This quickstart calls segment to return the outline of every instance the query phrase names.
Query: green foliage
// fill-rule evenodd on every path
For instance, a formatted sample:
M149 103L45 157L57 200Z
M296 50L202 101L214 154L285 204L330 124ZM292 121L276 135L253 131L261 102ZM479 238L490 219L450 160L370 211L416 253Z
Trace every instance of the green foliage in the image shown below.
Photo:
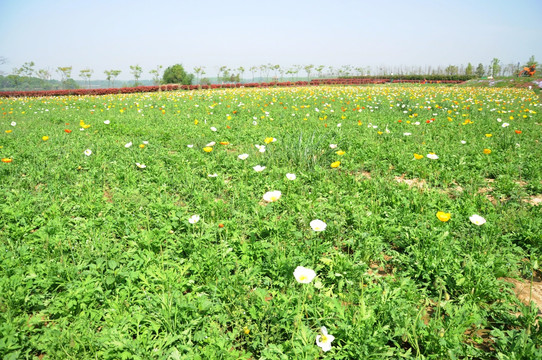
M485 70L483 64L479 63L476 69L475 73L477 77L483 77L485 73Z
M537 308L519 303L502 277L532 280L538 274L542 245L540 208L528 202L542 192L538 122L542 122L538 99L527 89L468 88L428 86L387 86L377 87L311 87L221 90L2 100L6 112L0 112L0 158L13 160L0 163L0 359L316 359L476 359L540 359L542 340ZM308 284L298 283L292 274L298 265L313 269L318 276ZM323 325L334 338L330 352L323 352L315 343ZM276 202L264 202L263 193L279 189L283 195ZM326 231L314 232L309 223L316 218L327 222ZM481 214L488 222L478 227L468 220L472 214ZM437 210L451 213L450 221L442 222L436 216ZM197 213L202 218L195 224L188 220ZM426 157L431 151L440 157L434 161ZM296 173L296 180L288 180L285 174ZM261 172L254 171L256 164L267 167ZM329 165L340 160L338 169ZM414 153L425 155L416 161Z
M162 84L176 84L189 85L192 83L194 75L186 73L182 65L181 64L177 64L167 68L164 72L162 79Z

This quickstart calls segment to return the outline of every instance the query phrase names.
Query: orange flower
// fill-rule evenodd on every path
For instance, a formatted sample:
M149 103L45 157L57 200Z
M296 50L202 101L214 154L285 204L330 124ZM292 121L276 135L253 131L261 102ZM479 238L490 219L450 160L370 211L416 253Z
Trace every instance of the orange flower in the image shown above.
M486 148L486 149L483 150L483 153L486 154L491 154L492 151L491 150Z
M331 168L335 168L339 167L341 163L339 162L341 161L337 161L335 162L334 162L330 164Z
M222 145L229 145L229 142L225 141L219 143Z
M443 222L446 222L450 220L451 216L451 214L450 213L446 213L441 211L438 211L436 215L439 220Z
M69 129L67 129L63 130L67 133L71 133L73 131Z
M11 163L12 161L12 159L10 158L2 158L1 161L5 163Z
M217 226L220 228L224 228L224 224L221 223Z
M13 131L11 130L6 130L5 133L10 133Z
M523 132L519 130L515 130L516 135L517 134L521 134Z

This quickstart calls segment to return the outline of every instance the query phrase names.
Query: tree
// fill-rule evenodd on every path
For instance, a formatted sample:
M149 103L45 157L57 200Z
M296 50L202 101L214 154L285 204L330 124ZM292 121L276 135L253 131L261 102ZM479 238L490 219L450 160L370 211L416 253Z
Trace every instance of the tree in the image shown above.
M251 66L249 70L252 74L252 82L256 81L255 80L255 74L258 70L258 67L254 66Z
M538 62L536 60L535 62L535 57L533 54L529 59L526 65L526 67L530 67L534 65L537 66L538 66Z
M142 67L136 64L137 65L131 65L130 68L131 69L130 71L134 77L135 81L134 86L138 86L138 81L141 76L142 72Z
M446 75L453 76L458 74L458 67L453 65L449 65L449 66L445 68L445 71Z
M175 84L190 85L193 80L193 75L186 73L182 65L181 64L177 64L167 68L164 72L162 79L162 84Z
M61 75L61 82L62 82L64 87L65 87L69 84L67 84L68 79L70 79L71 78L72 66L68 66L70 67L59 67L55 70Z
M203 65L198 67L194 67L193 69L196 75L196 81L199 85L200 83L200 79L202 74L203 76L205 73Z
M16 74L16 75L23 76L31 77L34 73L35 72L33 68L35 65L33 61L29 62L27 62L23 64L21 68L15 70Z
M220 82L220 80L224 75L221 76L221 74L222 74L228 70L227 66L221 66L219 69L217 76L217 82Z
M87 79L88 84L88 88L90 88L90 80L93 73L93 70L89 68L81 70L79 76L83 79Z
M483 64L479 63L476 69L475 73L477 77L483 77L485 73L485 70Z
M500 75L501 69L500 60L494 57L491 63L491 73L493 77Z
M238 69L237 67L238 75L238 82L242 82L244 71L245 73L245 68L241 66Z
M38 77L39 78L43 81L47 81L50 80L51 76L51 74L49 70L45 69L41 69L36 72L36 73Z
M465 75L470 76L474 75L473 74L473 70L474 72L472 64L469 62L465 70Z
M150 70L149 73L150 74L153 76L153 81L155 85L158 85L160 83L161 75L161 70L163 67L162 65L158 65L156 69Z
M109 87L111 87L111 81L112 83L112 87L114 87L114 82L116 78L121 72L121 70L107 70L103 72L106 74L106 79L107 79L109 83Z
M314 67L315 66L311 64L309 65L304 66L304 68L307 74L307 81L310 81L310 76L311 72Z

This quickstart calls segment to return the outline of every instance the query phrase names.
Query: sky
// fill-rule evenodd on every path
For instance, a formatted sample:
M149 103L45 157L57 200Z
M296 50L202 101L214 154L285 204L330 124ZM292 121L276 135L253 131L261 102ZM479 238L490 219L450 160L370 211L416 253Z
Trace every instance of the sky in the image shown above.
M92 80L105 79L104 70L121 70L118 80L133 80L129 65L139 65L144 70L141 79L152 79L149 71L161 64L164 68L181 63L188 72L193 72L194 67L203 66L207 77L216 77L220 65L233 69L243 66L246 70L244 77L251 77L249 67L270 64L288 68L296 64L307 65L370 67L374 73L379 68L439 66L477 64L489 65L493 58L498 58L502 64L524 64L532 55L542 63L542 0L389 0L385 1L347 0L324 1L320 0L276 0L272 1L210 0L0 0L0 56L7 60L0 68L4 75L32 60L36 69L49 69L56 80L61 78L54 70L63 66L73 66L72 78L80 80L79 71L88 67L94 71Z

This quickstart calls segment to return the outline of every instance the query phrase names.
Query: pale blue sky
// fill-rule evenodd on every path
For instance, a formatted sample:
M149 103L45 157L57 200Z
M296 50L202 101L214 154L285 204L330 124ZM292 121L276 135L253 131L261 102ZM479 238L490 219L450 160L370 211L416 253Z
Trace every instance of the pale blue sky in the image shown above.
M326 1L320 0L230 1L208 0L179 1L169 0L0 0L0 55L8 59L8 63L0 66L0 71L8 73L25 62L34 61L37 69L46 68L53 70L60 66L73 66L72 78L78 79L79 70L89 67L94 70L93 79L105 79L104 70L115 69L123 70L118 80L132 79L128 66L138 64L144 69L142 78L151 79L148 71L159 65L168 66L181 62L190 73L194 66L205 66L206 76L214 77L222 64L231 68L257 66L270 63L285 66L314 64L338 67L343 65L379 67L414 66L441 66L482 63L487 66L493 57L499 58L503 64L525 62L532 54L542 63L542 0L392 0L384 1L346 0ZM247 70L245 77L251 76Z

